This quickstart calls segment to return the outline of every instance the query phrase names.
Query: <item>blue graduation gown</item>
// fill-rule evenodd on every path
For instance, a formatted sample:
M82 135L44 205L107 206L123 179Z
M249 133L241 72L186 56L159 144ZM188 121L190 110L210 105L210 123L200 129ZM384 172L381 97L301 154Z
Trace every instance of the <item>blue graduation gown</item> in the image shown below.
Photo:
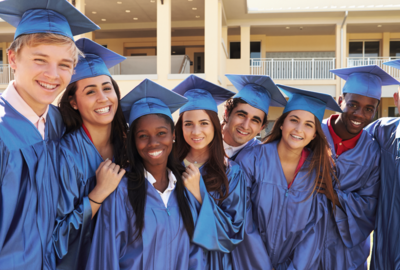
M57 178L57 168L54 163L58 150L58 141L65 129L58 109L50 104L46 120L44 140L35 126L15 109L6 101L0 98L0 146L1 150L0 169L0 264L1 270L14 269L55 269L55 256L52 244L51 237L56 217L57 199L60 193Z
M82 127L77 130L64 136L61 141L61 148L59 156L60 174L59 178L61 183L62 196L60 196L57 214L57 222L53 234L53 241L57 256L57 269L76 269L81 268L86 265L89 254L92 236L95 222L92 222L92 212L88 194L92 191L96 184L96 177L95 173L98 167L103 160Z
M86 269L119 269L123 270L130 269L156 270L160 269L173 270L201 269L203 252L198 246L191 244L180 215L175 189L171 192L167 209L156 189L146 180L145 184L147 195L145 209L145 223L141 238L135 239L134 230L135 214L130 203L128 195L128 178L124 176L118 187L103 203L98 213L98 217L89 258Z
M291 269L304 270L317 269L320 262L320 256L323 250L328 212L327 207L327 200L324 195L316 193L310 195L314 181L315 175L314 171L308 176L306 170L300 169L290 189L289 188L281 166L277 149L278 141L270 143L259 145L241 152L237 159L247 178L247 206L245 236L243 242L232 252L234 269L255 269L278 270ZM302 168L308 164L307 160Z
M245 194L245 180L244 175L239 165L234 162L229 160L226 172L229 182L229 196L219 204L212 198L220 198L219 194L215 192L208 193L202 176L200 180L200 189L202 200L201 206L193 195L189 192L189 198L191 205L195 206L192 210L192 214L195 224L195 229L192 242L204 248L203 269L223 269L225 270L232 269L232 257L230 252L244 239L244 222L246 205ZM203 173L203 167L201 167L199 172Z
M366 261L369 255L370 249L370 241L369 236L374 228L375 222L375 216L380 186L380 148L378 144L368 132L363 131L355 147L343 153L337 159L333 140L327 124L327 118L322 122L322 128L324 132L332 151L332 156L335 161L336 167L336 175L340 184L340 189L336 184L335 189L342 207L336 207L336 212L332 211L331 202L329 206L329 216L325 246L325 250L321 259L320 270L349 269L366 269Z
M240 152L244 150L252 147L256 145L261 144L261 140L260 142L257 138L253 138L253 139L247 142L247 144L234 155L230 158L231 160L235 161Z
M375 137L381 148L381 169L380 173L381 179L381 186L376 214L375 230L374 234L372 255L370 269L374 270L393 269L400 269L400 213L399 215L400 203L399 197L400 191L400 118L381 118L376 121L367 127L366 130Z

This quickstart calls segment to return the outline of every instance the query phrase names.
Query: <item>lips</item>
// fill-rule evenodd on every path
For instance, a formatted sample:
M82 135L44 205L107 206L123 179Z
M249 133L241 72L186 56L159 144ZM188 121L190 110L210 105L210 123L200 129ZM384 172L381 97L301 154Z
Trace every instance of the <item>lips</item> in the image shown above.
M160 157L163 151L164 150L160 150L156 151L148 152L148 153L151 157L156 158Z
M291 134L290 135L291 137L297 140L303 140L303 138L297 135Z
M104 114L109 112L111 107L112 106L106 106L108 107L99 108L101 109L96 109L95 112L99 114Z
M39 85L48 90L53 90L59 85L57 84L52 84L39 81L37 81Z
M242 135L246 136L250 134L251 133L247 133L238 129L236 129L237 132Z
M350 121L353 125L357 127L361 126L362 122L351 120Z
M203 138L192 138L192 141L196 143L199 143L203 141L204 140L204 136Z

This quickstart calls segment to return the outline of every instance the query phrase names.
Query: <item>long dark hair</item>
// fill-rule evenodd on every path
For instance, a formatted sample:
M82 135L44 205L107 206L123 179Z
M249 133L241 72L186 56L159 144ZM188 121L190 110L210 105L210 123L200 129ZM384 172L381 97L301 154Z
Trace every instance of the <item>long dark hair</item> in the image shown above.
M141 236L145 221L144 219L146 199L147 195L146 190L143 160L137 150L135 140L135 132L137 123L140 118L133 121L129 129L127 141L127 154L129 162L129 170L127 170L126 175L128 178L128 192L129 200L136 216L135 225L135 240ZM192 238L194 231L194 223L189 204L187 200L188 195L183 183L182 174L185 170L184 166L179 161L174 155L172 150L168 157L167 166L175 176L177 180L175 189L177 189L175 193L178 201L179 208L183 223L190 238ZM170 124L172 133L174 130L174 123L169 117L163 114L156 114Z
M217 191L219 194L219 198L213 198L218 201L223 201L229 194L229 182L226 175L225 154L223 143L221 127L217 113L209 110L205 110L209 117L214 127L214 137L208 146L209 154L209 159L204 165L205 175L202 175L208 192ZM177 158L182 162L188 154L191 148L189 144L185 140L183 134L183 114L182 112L176 125L175 136L176 134L176 145L175 149Z
M318 185L319 179L323 179L323 181L327 187L327 191L333 199L334 193L333 184L334 180L339 186L339 183L335 175L334 161L332 158L332 153L323 131L320 122L318 118L314 116L315 120L316 136L306 147L312 150L313 154L307 169L308 171L307 175L310 175L314 170L316 173L316 178L315 176L312 192L309 194L312 195L316 189ZM286 118L290 112L286 112L279 117L276 121L274 125L270 134L264 140L264 144L279 140L282 138L282 131L280 128L283 124ZM335 204L333 204L333 209L335 209Z
M112 122L112 130L110 139L113 147L113 154L115 159L115 163L121 166L125 167L127 158L126 157L126 152L125 145L126 135L128 131L128 127L126 123L125 118L122 111L120 103L121 94L117 83L110 77L112 84L118 98L118 107L116 113ZM60 99L58 105L60 111L64 122L66 126L66 134L78 130L82 126L83 122L80 112L77 110L73 109L70 103L70 100L75 98L75 94L77 90L77 82L74 82L68 85L64 93Z

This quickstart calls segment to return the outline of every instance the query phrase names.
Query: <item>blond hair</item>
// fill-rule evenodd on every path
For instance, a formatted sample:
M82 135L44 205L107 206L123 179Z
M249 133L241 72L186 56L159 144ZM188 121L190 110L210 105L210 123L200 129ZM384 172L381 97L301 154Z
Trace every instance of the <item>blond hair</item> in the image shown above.
M28 34L20 36L12 42L10 46L7 50L7 54L11 50L18 56L19 51L26 45L32 47L33 47L45 44L46 45L55 45L59 46L68 45L70 46L69 50L71 54L74 61L74 67L77 64L79 55L84 56L84 55L76 46L74 42L71 38L62 35L51 33L36 33L32 34Z

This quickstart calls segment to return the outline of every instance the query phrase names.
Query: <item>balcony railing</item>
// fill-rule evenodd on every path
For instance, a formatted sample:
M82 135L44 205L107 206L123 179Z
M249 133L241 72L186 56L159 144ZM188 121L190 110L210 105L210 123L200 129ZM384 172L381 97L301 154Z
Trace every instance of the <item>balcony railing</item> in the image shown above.
M132 75L153 74L157 74L157 56L128 56L126 60L115 66L109 69L111 75ZM171 55L171 74L175 74L190 73L190 60L188 56L184 55Z
M0 84L7 84L12 80L14 79L14 75L13 71L10 67L9 65L0 65Z
M251 74L256 75L269 75L272 79L291 80L333 80L335 75L330 72L330 70L335 68L335 58L257 58L253 58L251 61Z
M347 67L351 67L367 65L377 65L380 67L392 76L398 79L400 79L400 70L386 65L383 65L383 63L389 61L398 59L400 58L392 57L363 57L365 58L359 57L349 57L347 60Z

